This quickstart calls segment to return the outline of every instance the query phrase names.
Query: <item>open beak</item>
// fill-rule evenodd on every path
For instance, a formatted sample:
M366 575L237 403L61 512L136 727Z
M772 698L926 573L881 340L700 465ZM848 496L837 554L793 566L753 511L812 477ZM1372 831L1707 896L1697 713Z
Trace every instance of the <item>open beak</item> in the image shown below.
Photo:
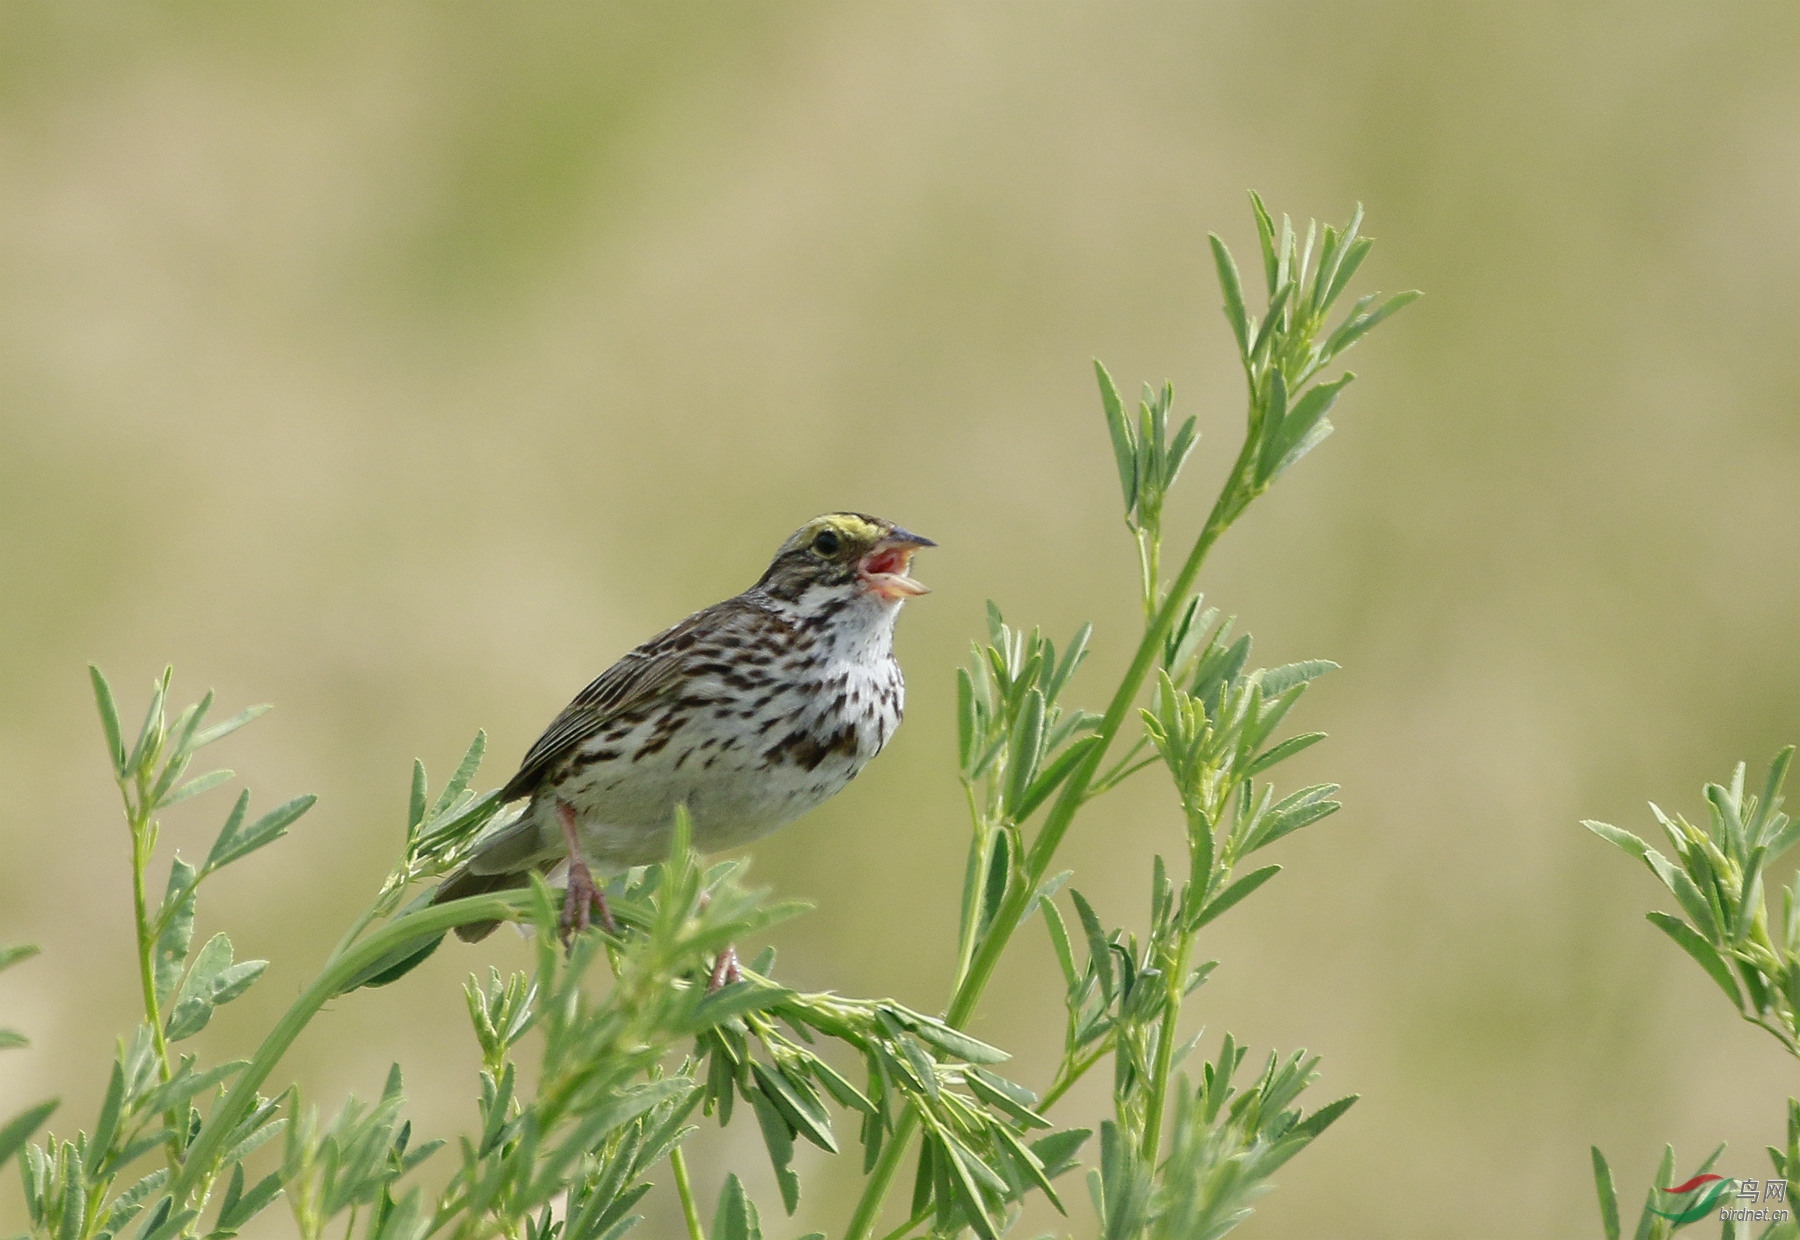
M909 575L910 561L918 549L937 545L931 540L897 527L871 549L858 565L858 575L865 588L882 598L896 601L930 592L928 588Z

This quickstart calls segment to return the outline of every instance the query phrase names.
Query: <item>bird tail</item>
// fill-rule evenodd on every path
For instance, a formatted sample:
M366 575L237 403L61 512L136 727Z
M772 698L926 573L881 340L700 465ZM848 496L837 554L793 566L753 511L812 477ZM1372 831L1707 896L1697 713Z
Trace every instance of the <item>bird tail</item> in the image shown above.
M541 872L553 858L544 855L537 823L526 805L509 821L503 822L482 839L476 852L462 868L443 882L431 898L434 905L462 898L525 887L533 871ZM456 935L465 942L476 942L493 932L499 921L485 921L466 924L456 928Z
M433 894L431 904L436 905L468 897L524 887L529 883L530 868L504 873L478 873L466 866L441 884ZM456 927L455 934L464 942L476 942L488 936L501 923L497 920L469 923Z
M525 887L532 872L543 870L550 859L542 856L537 844L538 829L523 811L508 822L504 822L479 844L477 852L464 866L444 880L435 890L418 898L402 912L429 905L437 905L467 897ZM429 940L408 945L373 965L346 988L390 984L418 966L435 951L445 935L440 934ZM497 919L470 923L456 927L456 935L465 942L475 942L488 936L500 924Z

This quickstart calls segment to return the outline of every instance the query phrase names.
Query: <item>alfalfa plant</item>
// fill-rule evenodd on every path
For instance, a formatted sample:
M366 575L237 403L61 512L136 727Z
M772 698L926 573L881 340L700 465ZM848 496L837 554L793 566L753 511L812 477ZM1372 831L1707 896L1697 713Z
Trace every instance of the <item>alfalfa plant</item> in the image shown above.
M1164 500L1199 442L1197 419L1175 420L1167 384L1128 408L1104 366L1095 371L1137 567L1144 624L1131 662L1097 713L1070 704L1092 626L1060 646L989 611L988 631L958 679L958 766L971 814L953 990L939 1016L890 1001L794 992L777 982L767 949L729 986L711 985L715 956L801 909L744 887L739 863L700 866L680 821L666 862L613 879L608 892L620 933L589 932L564 954L546 886L431 905L415 894L458 865L499 808L497 793L474 793L482 737L436 796L416 763L398 859L312 982L246 1059L204 1065L178 1047L259 978L265 962L237 960L223 931L194 950L199 890L226 867L277 840L312 804L298 797L254 818L242 792L202 862L171 858L159 901L149 899L161 810L231 778L223 771L189 777L194 755L257 713L208 726L211 697L171 715L167 673L155 683L143 724L128 743L108 683L96 670L93 683L130 840L143 1023L121 1040L100 1114L90 1128L23 1146L28 1229L46 1240L225 1238L283 1200L299 1233L389 1240L500 1235L516 1240L615 1240L666 1164L690 1239L740 1240L761 1238L763 1216L732 1173L711 1212L695 1198L683 1144L703 1116L723 1125L748 1114L763 1137L786 1213L798 1209L797 1140L837 1153L851 1117L865 1184L840 1236L907 1235L1000 1237L1035 1193L1068 1212L1063 1178L1086 1158L1092 1230L1108 1239L1216 1237L1242 1221L1274 1172L1349 1109L1351 1097L1304 1110L1317 1058L1271 1053L1255 1068L1232 1036L1192 1070L1183 1014L1216 963L1201 959L1204 930L1277 874L1258 854L1337 809L1333 784L1278 793L1267 776L1322 736L1279 732L1325 660L1253 667L1250 639L1196 591L1207 553L1251 504L1332 431L1328 414L1353 376L1328 373L1344 352L1414 295L1336 305L1370 249L1358 212L1342 230L1277 222L1253 196L1266 298L1253 313L1229 250L1214 236L1213 255L1247 388L1245 437L1206 519L1170 577L1164 570ZM397 1070L373 1105L351 1100L329 1120L273 1078L284 1053L324 1004L369 983L392 982L451 926L507 916L534 927L537 959L531 972L471 979L465 993L482 1060L470 1128L448 1143L414 1134ZM1084 807L1137 772L1159 764L1173 780L1186 855L1151 865L1147 928L1134 935L1081 896L1054 862ZM1053 944L1067 1022L1055 1076L1034 1089L1002 1073L1008 1054L963 1032L1016 933L1037 918ZM1076 1080L1106 1065L1112 1105L1093 1128L1051 1118ZM447 1187L428 1193L411 1173L428 1158L449 1164ZM18 1145L46 1118L42 1107L0 1132ZM911 1194L891 1207L889 1193L910 1160ZM535 1086L522 1089L524 1054L536 1057Z
M1729 783L1705 785L1706 816L1704 826L1650 804L1651 813L1671 847L1672 859L1629 831L1589 819L1582 825L1643 863L1669 891L1681 913L1651 911L1645 916L1706 972L1742 1019L1775 1037L1790 1054L1800 1058L1800 873L1781 888L1778 908L1770 909L1766 881L1769 871L1800 843L1800 823L1782 811L1782 787L1795 750L1790 745L1774 757L1759 794L1746 792L1746 766L1739 762ZM1677 1180L1675 1151L1667 1145L1637 1221L1635 1240L1660 1240L1690 1224L1718 1219L1724 1240L1787 1240L1800 1235L1794 1216L1796 1183L1800 1183L1800 1101L1787 1101L1785 1145L1767 1147L1780 1196L1759 1185L1746 1202L1737 1190L1742 1181L1713 1172L1725 1147L1718 1145L1691 1175ZM1621 1240L1621 1220L1612 1171L1601 1150L1590 1151L1606 1240Z

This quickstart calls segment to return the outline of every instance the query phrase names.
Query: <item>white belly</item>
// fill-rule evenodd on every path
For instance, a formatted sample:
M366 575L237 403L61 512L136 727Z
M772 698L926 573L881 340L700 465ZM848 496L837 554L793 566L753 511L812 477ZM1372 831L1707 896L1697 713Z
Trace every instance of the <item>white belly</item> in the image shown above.
M651 863L665 858L676 805L685 804L693 822L695 846L705 853L732 848L760 837L789 822L839 792L881 748L899 722L903 691L898 666L891 658L877 663L844 661L827 664L819 680L777 693L746 719L743 693L722 685L691 684L671 710L649 716L605 747L620 756L586 766L559 789L561 799L575 809L581 849L591 865L608 869ZM562 851L554 804L533 805L545 850Z

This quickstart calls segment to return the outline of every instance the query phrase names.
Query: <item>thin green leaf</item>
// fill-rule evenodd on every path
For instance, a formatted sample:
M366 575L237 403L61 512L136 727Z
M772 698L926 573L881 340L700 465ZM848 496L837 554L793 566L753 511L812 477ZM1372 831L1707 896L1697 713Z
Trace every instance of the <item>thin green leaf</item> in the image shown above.
M1278 477L1311 451L1334 432L1335 428L1329 418L1321 417L1311 425L1297 443L1283 455L1269 475L1270 479Z
M41 950L37 944L20 944L10 947L0 948L0 972L10 967L34 956Z
M1327 784L1308 787L1285 798L1262 816L1244 841L1243 850L1246 854L1272 844L1283 837L1341 809L1340 803L1328 798L1339 789L1337 784Z
M1309 1140L1317 1137L1333 1124L1359 1100L1359 1095L1345 1095L1322 1107L1295 1126L1292 1132L1299 1135L1303 1135Z
M763 1240L756 1209L735 1173L728 1173L721 1191L711 1230L712 1240Z
M1282 311L1294 286L1290 284L1283 283L1272 295L1264 318L1251 347L1250 354L1252 360L1261 359L1274 338L1275 331L1282 319ZM1282 375L1278 367L1269 372L1271 381Z
M1092 622L1085 622L1071 638L1060 660L1048 673L1043 686L1047 701L1055 702L1075 671L1085 658L1093 630Z
M795 993L784 988L743 981L722 988L705 996L694 1010L690 1023L696 1028L709 1029L751 1012L762 1011L792 999Z
M123 1065L116 1060L112 1067L108 1087L94 1131L88 1142L85 1159L85 1170L90 1180L97 1176L117 1134L118 1122L125 1099L126 1088Z
M1025 795L1036 772L1041 754L1046 703L1042 691L1034 687L1027 694L1010 739L1007 799L1007 805L1016 807L1025 800ZM1014 810L1013 816L1016 821L1021 816Z
M1219 282L1224 299L1224 312L1231 326L1242 358L1248 360L1249 328L1238 268L1227 246L1218 235L1209 233L1209 238Z
M1350 318L1331 335L1323 350L1323 357L1334 357L1347 350L1382 321L1418 298L1422 294L1416 290L1410 290L1405 292L1394 294L1373 310Z
M749 1066L763 1094L782 1112L789 1128L827 1152L838 1153L838 1146L830 1127L829 1118L820 1100L804 1083L795 1081L782 1071L752 1060Z
M1078 890L1071 889L1071 898L1074 903L1086 937L1089 950L1089 964L1095 971L1101 984L1103 994L1109 997L1115 992L1114 976L1111 961L1111 952L1095 912Z
M1076 967L1066 926L1060 913L1053 901L1045 900L1041 906L1047 931L1064 977L1066 990L1072 993L1079 984L1082 977Z
M222 832L207 860L206 868L210 872L245 856L283 837L291 824L311 808L318 798L312 794L303 794L275 807L246 828L232 831L229 837ZM242 822L234 808L234 822Z
M31 1136L59 1106L61 1100L53 1098L26 1110L13 1118L0 1128L0 1167L4 1164Z
M959 767L967 777L974 754L978 719L974 693L973 682L967 669L959 668L957 674L958 732Z
M1123 410L1122 403L1112 379L1103 364L1096 359L1094 364L1103 404L1103 409L1119 475L1125 510L1129 517L1136 507L1139 484L1137 473L1137 447Z
M1009 1053L980 1041L965 1033L928 1016L894 1005L887 1005L886 1010L892 1011L899 1023L923 1040L936 1046L957 1058L972 1064L987 1064L1004 1062L1011 1058Z
M171 669L166 668L164 674L153 685L153 692L142 724L134 744L123 765L124 772L140 771L160 747L163 739L162 728L162 714L169 682Z
M117 777L122 776L125 770L126 757L116 703L108 682L98 665L89 663L90 679L108 748L109 759Z
M1620 1222L1617 1195L1614 1180L1608 1163L1598 1146L1591 1146L1592 1167L1605 1240L1620 1240Z
M798 1176L792 1169L793 1147L792 1136L785 1120L772 1102L759 1089L749 1095L776 1177L786 1212L791 1216L798 1204L800 1187Z
M411 783L409 795L408 822L409 834L420 827L424 823L428 800L428 788L426 768L421 760L415 758L412 769Z
M1771 762L1759 803L1759 811L1765 824L1761 839L1752 842L1769 843L1778 829L1774 820L1779 817L1777 811L1781 801L1781 789L1795 752L1795 747L1791 745L1781 750ZM1779 856L1779 851L1771 848L1770 857Z
M165 808L207 791L231 779L235 773L229 769L217 769L196 777L179 786L158 802L158 808Z
M935 1176L933 1165L935 1158L936 1143L928 1131L921 1140L915 1175L910 1214L916 1217L924 1213L932 1201Z
M1040 773L1014 805L1012 815L1015 821L1023 822L1053 794L1102 740L1099 735L1091 735L1074 740Z
M977 1183L977 1170L986 1177L1000 1179L948 1132L938 1134L941 1147L938 1165L948 1171L951 1186L966 1225L971 1226L983 1240L999 1240L999 1233L988 1214L986 1202ZM941 1157L942 1151L947 1151L948 1157Z
M191 752L211 744L236 731L272 709L271 704L259 704L249 707L228 719L195 735L187 748Z
M1280 865L1268 865L1237 880L1205 906L1195 924L1196 930L1214 920L1279 873Z
M1273 222L1259 195L1252 190L1250 197L1258 233L1258 237L1264 264L1268 294L1273 297L1277 287L1279 271Z
M1246 777L1252 777L1263 772L1326 738L1327 734L1319 732L1298 735L1283 741L1258 754L1247 767L1245 773Z
M247 1060L238 1060L217 1065L203 1071L195 1071L195 1060L190 1056L184 1056L180 1067L170 1081L158 1086L136 1104L139 1112L152 1113L162 1112L184 1107L193 1099L223 1083L249 1065Z
M432 806L428 819L436 819L450 809L472 781L485 754L486 738L485 730L479 730L449 781Z
M1316 659L1301 661L1263 670L1261 683L1265 699L1277 698L1295 685L1309 683L1332 671L1339 670L1339 665L1331 660Z
M1647 843L1632 833L1607 824L1593 820L1582 820L1581 825L1600 837L1640 860L1646 860L1651 850Z
M1710 903L1687 873L1671 867L1668 874L1668 885L1699 933L1710 942L1717 943L1722 940L1721 930Z
M1089 1129L1076 1128L1053 1133L1030 1142L1028 1146L1043 1166L1047 1176L1054 1179L1070 1170L1074 1167L1081 1148L1092 1133Z
M106 1232L116 1236L142 1209L143 1202L164 1185L170 1176L167 1166L152 1171L116 1197L106 1211L102 1224ZM122 1158L116 1161L122 1166L128 1161Z
M188 1208L166 1218L160 1225L141 1233L139 1240L172 1240L185 1231L188 1227L199 1215L199 1209Z
M808 1065L810 1072L843 1107L871 1116L877 1114L877 1108L871 1100L828 1064L816 1057Z
M158 914L158 921L163 927L156 942L154 957L154 981L159 1003L166 1004L181 979L194 931L196 879L198 873L177 854L172 862L166 893Z
M979 1099L1002 1112L1026 1128L1049 1128L1051 1122L1033 1109L1037 1101L1034 1095L1013 1083L979 1069L972 1069L963 1077L969 1089Z
M1646 917L1672 939L1709 974L1732 1001L1735 1008L1741 1012L1745 1010L1744 999L1733 974L1717 950L1683 921L1666 913L1652 910Z

